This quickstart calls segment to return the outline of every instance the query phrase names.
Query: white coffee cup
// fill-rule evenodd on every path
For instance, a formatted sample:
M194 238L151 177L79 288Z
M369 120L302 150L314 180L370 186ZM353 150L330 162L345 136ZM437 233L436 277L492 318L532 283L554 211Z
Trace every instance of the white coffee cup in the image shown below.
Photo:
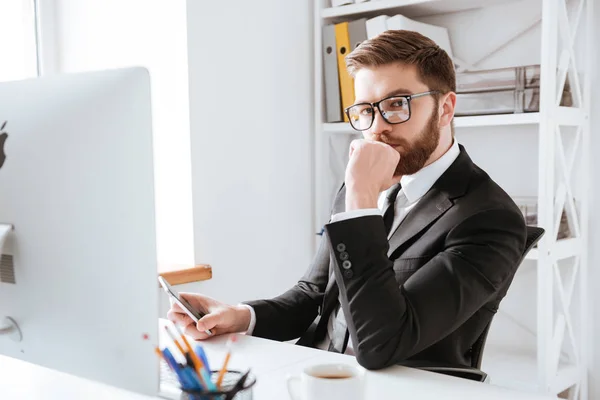
M334 400L338 399L349 400L362 400L364 396L365 372L363 368L345 364L320 364L306 367L299 376L289 376L287 380L288 390L293 400Z

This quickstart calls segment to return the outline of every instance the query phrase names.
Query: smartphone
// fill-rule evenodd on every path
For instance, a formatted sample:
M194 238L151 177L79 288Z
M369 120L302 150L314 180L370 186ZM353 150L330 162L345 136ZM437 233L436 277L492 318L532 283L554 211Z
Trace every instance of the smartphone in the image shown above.
M195 309L192 305L179 295L165 279L161 275L158 278L160 284L166 293L181 307L192 320L197 323L205 314ZM213 334L209 329L204 332L211 336Z

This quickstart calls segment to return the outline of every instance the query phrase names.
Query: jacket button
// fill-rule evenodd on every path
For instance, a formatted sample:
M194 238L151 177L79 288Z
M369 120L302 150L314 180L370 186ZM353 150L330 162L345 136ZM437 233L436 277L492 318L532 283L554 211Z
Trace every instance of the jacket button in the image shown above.
M350 270L347 270L343 271L343 274L346 279L351 279L353 276L353 272Z
M339 258L343 261L348 260L349 256L350 255L346 252L341 252Z
M347 260L342 263L342 265L343 269L347 270L351 268L352 265L350 261Z
M346 249L346 247L344 243L339 243L336 248L340 252L344 252Z

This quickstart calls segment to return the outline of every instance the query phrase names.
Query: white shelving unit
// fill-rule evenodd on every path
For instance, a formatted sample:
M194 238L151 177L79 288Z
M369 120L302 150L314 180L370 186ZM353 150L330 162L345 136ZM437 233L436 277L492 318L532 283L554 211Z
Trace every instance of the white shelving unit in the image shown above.
M503 0L407 0L402 1L394 0L380 0L348 5L339 7L331 7L323 6L323 2L317 0L320 12L319 19L328 22L336 22L345 20L359 16L365 17L375 16L383 12L390 13L400 13L408 17L416 17L462 11L471 9L481 7L484 1L486 5L498 4L504 2Z
M455 117L454 122L456 128L484 127L540 124L541 113L538 112L534 113L507 114L493 115L471 116ZM565 107L558 107L555 117L560 125L567 126L578 126L582 118L585 118L585 114L582 110ZM320 128L326 132L337 133L356 134L357 132L350 127L349 123L323 123Z
M586 284L588 273L587 255L589 206L585 188L590 176L589 125L591 82L590 75L592 54L593 0L540 0L541 30L540 56L541 60L540 112L518 114L457 117L454 121L458 136L463 128L528 126L538 132L538 180L537 184L538 224L546 230L546 234L535 249L528 254L527 261L536 265L537 283L536 305L536 348L529 352L488 345L484 352L484 369L489 373L492 383L519 389L559 394L569 389L569 398L586 400L588 396L587 374L590 363L588 354L589 333ZM315 0L315 184L315 233L328 221L332 198L339 187L347 159L347 143L361 136L346 123L324 123L324 106L322 52L322 29L324 25L368 17L399 14L414 18L453 13L509 2L492 0L376 0L334 8L328 7L328 0ZM581 163L583 194L575 201L574 183L571 172L576 162ZM556 240L560 220L563 210L567 213L573 238ZM573 107L558 106L567 76L574 101ZM573 270L569 280L561 276L561 263L566 260L571 261ZM586 43L576 57L575 36ZM571 134L572 147L564 146L563 137ZM574 296L578 296L578 311L574 314L572 305Z

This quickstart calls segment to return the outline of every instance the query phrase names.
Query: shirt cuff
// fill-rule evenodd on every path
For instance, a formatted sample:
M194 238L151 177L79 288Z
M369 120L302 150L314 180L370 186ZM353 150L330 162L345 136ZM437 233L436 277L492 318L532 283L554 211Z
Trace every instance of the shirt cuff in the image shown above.
M333 215L331 219L332 223L359 217L375 215L381 215L381 211L377 208L371 208L367 209L358 209L345 212L338 213Z
M251 318L248 329L245 333L247 335L252 335L254 329L256 324L256 315L254 309L250 306L246 304L239 304L249 309L251 316Z

